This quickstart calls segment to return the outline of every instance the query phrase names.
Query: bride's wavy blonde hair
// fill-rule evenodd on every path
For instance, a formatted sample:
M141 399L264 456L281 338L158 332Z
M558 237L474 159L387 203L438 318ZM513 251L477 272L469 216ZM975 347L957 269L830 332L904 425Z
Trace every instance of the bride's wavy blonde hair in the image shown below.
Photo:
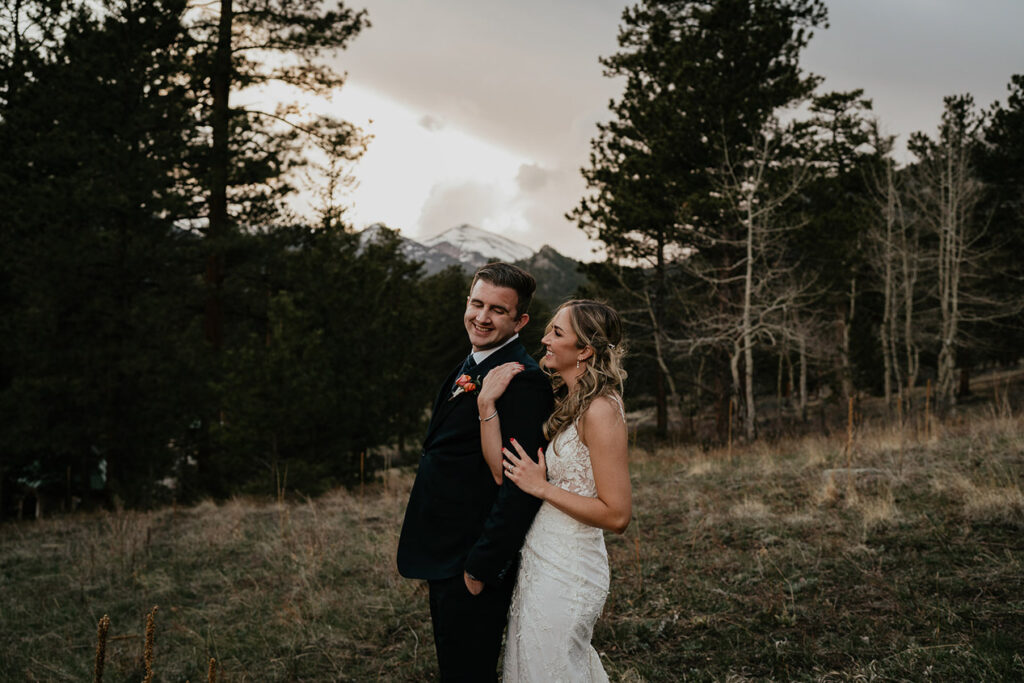
M561 305L555 312L567 309L571 328L577 339L576 346L581 350L590 347L594 353L581 364L576 390L569 392L560 376L548 371L553 377L553 384L556 395L556 403L554 411L544 425L544 435L549 440L553 440L558 434L581 418L595 398L607 395L621 395L627 374L622 365L625 352L621 320L617 312L606 304L591 300L571 300ZM554 316L548 324L545 331L551 332Z

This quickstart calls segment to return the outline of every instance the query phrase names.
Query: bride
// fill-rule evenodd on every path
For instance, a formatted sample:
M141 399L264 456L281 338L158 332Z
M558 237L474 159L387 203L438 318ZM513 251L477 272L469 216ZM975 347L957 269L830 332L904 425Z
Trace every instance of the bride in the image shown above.
M495 402L521 367L511 362L488 372L478 396L483 454L497 482L506 476L525 492L543 501L523 545L518 576L510 610L504 662L504 681L608 681L598 655L591 644L592 631L608 594L609 570L603 530L623 533L631 519L631 489L627 459L627 435L620 389L626 376L621 364L623 353L620 316L610 307L594 301L578 300L562 304L548 325L542 341L547 351L541 363L554 377L556 408L544 426L549 445L535 463L514 439L509 440L516 452L502 447Z

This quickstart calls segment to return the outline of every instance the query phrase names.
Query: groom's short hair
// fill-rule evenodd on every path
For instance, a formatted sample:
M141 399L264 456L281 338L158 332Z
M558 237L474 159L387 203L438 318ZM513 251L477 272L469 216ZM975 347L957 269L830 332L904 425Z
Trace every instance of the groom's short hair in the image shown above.
M476 272L470 287L471 291L479 279L498 287L512 288L517 294L516 319L527 313L536 287L536 281L528 272L512 264L501 262L493 262L480 267Z

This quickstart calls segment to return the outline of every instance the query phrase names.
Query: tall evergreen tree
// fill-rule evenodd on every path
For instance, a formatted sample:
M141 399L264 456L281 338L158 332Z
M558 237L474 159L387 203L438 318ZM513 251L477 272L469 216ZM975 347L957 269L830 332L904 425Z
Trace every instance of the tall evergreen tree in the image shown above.
M1021 287L1024 282L1024 264L1018 255L1024 252L1024 73L1013 75L1007 87L1008 95L1005 104L995 103L989 113L977 162L977 171L989 190L982 207L982 219L989 223L988 242L1000 245L987 272L993 275L984 289L1003 303L1021 300ZM985 347L972 349L979 362L988 358L1004 362L1016 362L1024 342L1024 323L1019 310L1011 317L982 322L971 327L974 338L986 340Z
M73 0L0 0L0 112L13 106L22 87L33 81L37 76L33 68L42 59L52 57L63 39L63 27L75 12Z
M457 325L467 285L462 272L450 271L425 279L401 254L396 240L365 246L333 214L318 227L299 225L283 206L310 139L351 162L365 143L359 131L342 121L302 118L294 107L261 113L228 106L226 171L222 175L227 224L218 235L211 220L211 168L214 146L212 75L221 16L184 0L61 3L56 0L13 2L32 23L25 35L49 37L33 46L4 53L4 97L0 104L0 198L2 246L9 257L0 265L1 327L5 352L0 359L0 406L6 419L0 433L0 477L7 502L15 484L70 498L100 485L109 500L144 506L172 494L160 481L178 482L177 496L272 490L275 474L308 492L357 478L362 455L368 469L380 462L373 449L401 447L419 433L437 375L453 364L465 337ZM318 91L339 85L340 79L313 59L366 25L363 14L319 10L319 2L232 2L230 85L237 90L280 80ZM204 256L226 256L216 303L228 323L212 340L203 301ZM417 329L440 346L408 345L409 329ZM252 60L255 51L293 49L290 57Z
M0 179L8 258L5 269L11 294L11 315L5 317L10 377L1 397L10 422L4 432L4 448L24 466L18 479L56 486L63 496L82 493L103 463L108 493L135 504L153 496L153 483L171 469L168 439L179 437L188 388L174 381L173 367L183 362L189 315L174 300L191 288L187 263L188 240L173 224L185 215L187 204L177 179L182 159L188 154L185 135L193 102L181 84L187 41L180 28L185 2L168 0L148 3L107 2L98 16L83 6L63 23L60 44L36 56L0 126L0 142L8 151L0 165Z
M322 58L340 50L368 24L365 11L355 12L338 3L335 9L325 9L323 0L221 0L214 4L197 7L189 18L189 32L199 47L194 54L193 83L201 102L196 154L190 173L199 180L205 205L199 211L206 252L204 334L214 355L226 344L225 319L228 314L242 314L243 302L231 300L231 283L227 282L227 254L240 247L239 238L243 233L290 223L284 200L295 190L293 172L307 162L304 146L317 143L327 154L353 159L359 156L366 142L358 130L349 123L326 116L302 117L295 105L282 105L272 112L233 106L230 100L242 90L259 88L274 83L322 95L340 86L344 80ZM213 454L208 431L225 398L212 396L202 424L202 446L197 455L201 471L208 469ZM238 343L245 338L246 330L242 326L235 332Z
M203 121L209 128L203 139L207 154L200 156L206 194L205 230L208 253L205 279L208 288L205 317L205 335L215 349L224 344L223 288L225 275L224 251L233 231L242 226L264 225L281 216L283 198L293 189L288 174L306 161L300 146L315 143L331 154L358 156L365 142L352 124L323 115L302 121L294 106L285 105L272 112L231 106L230 97L240 91L277 83L316 94L325 94L341 86L344 79L321 58L342 49L368 24L365 11L355 12L341 5L325 11L322 0L219 0L217 4L197 8L190 24L191 33L201 48L196 54L194 75L199 93L203 93Z
M659 363L659 382L666 379L665 355L675 322L666 315L668 300L682 283L670 276L672 263L687 258L695 249L724 273L744 258L736 246L742 229L727 216L715 191L710 169L722 168L727 153L752 145L773 113L806 97L818 81L801 73L797 60L814 27L825 24L826 9L820 0L650 0L625 10L619 36L620 52L603 60L608 76L626 78L625 92L612 106L613 120L601 126L592 146L590 165L583 171L590 191L571 215L588 234L604 243L611 258L650 269L637 296L643 303L646 335ZM711 356L721 416L731 391L727 348L722 347ZM703 290L701 304L714 310L727 307L743 295L741 286L725 285ZM664 434L668 421L664 391L657 391L658 432ZM698 301L692 294L685 297L688 306Z
M814 144L807 157L817 170L814 180L806 190L808 220L796 243L806 268L814 273L818 286L817 307L835 330L835 337L823 345L834 350L825 361L831 363L837 391L844 399L854 395L858 380L858 361L866 355L873 361L875 349L866 343L873 337L870 325L871 317L863 310L867 268L865 257L865 233L872 211L867 184L871 169L878 163L877 152L871 145L873 125L871 101L863 97L863 90L858 89L847 92L831 92L816 96L811 101L811 125L815 135ZM861 363L860 367L874 367L877 363Z

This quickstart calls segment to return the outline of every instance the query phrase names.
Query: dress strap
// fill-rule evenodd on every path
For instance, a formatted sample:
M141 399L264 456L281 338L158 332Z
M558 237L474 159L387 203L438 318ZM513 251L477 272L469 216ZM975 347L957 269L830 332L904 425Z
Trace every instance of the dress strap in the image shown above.
M608 395L618 407L620 414L625 422L625 417L624 404L622 398L616 393L610 393Z

